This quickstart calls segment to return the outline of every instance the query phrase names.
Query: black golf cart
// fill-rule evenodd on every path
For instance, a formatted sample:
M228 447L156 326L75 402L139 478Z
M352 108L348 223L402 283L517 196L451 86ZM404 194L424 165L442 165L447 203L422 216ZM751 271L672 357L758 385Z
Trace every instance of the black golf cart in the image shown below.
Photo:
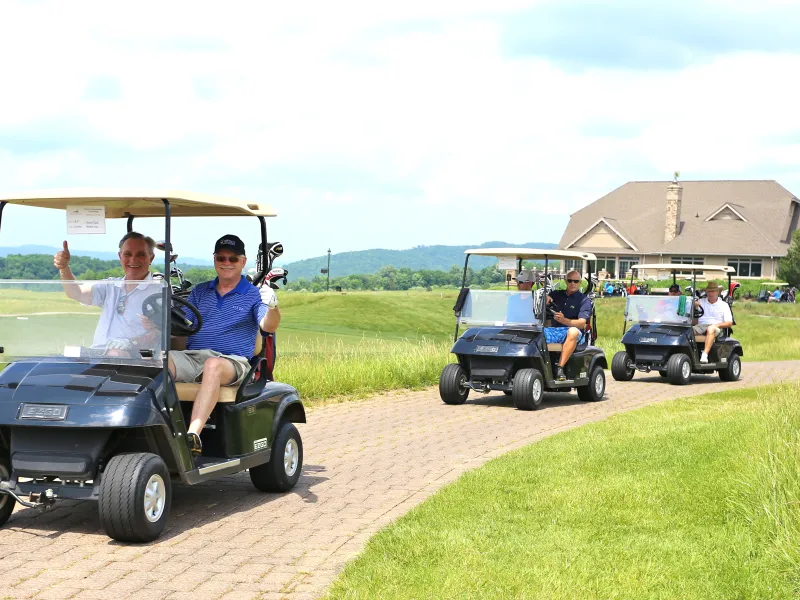
M250 370L240 387L221 387L219 400L202 434L203 456L194 458L186 444L187 422L200 384L174 382L167 367L172 337L196 333L202 326L200 314L185 298L185 284L163 277L143 280L129 293L119 280L65 283L60 281L0 281L0 526L8 520L16 502L31 508L48 508L58 499L97 500L101 524L109 536L123 542L145 542L157 538L164 529L171 507L172 481L191 485L247 469L255 488L265 492L284 492L296 485L302 469L302 439L293 423L306 422L304 406L294 387L273 381L274 336L259 331ZM281 244L268 243L265 217L275 215L267 205L187 193L135 193L83 190L74 194L62 191L0 197L0 219L6 205L22 205L64 210L76 206L88 209L84 227L107 218L125 218L130 232L136 217L164 217L164 274L174 273L170 236L175 217L252 215L260 221L261 243L253 285L262 285ZM69 286L80 286L90 294L93 302L80 303L66 296ZM114 310L101 311L94 298L109 298L111 293L121 295Z
M485 393L500 391L511 396L516 407L523 410L539 409L545 391L569 392L574 387L583 401L597 401L602 399L605 391L605 370L607 363L603 351L593 345L596 338L596 318L594 310L578 346L565 367L566 381L556 381L553 375L563 344L546 343L543 328L551 325L552 311L546 304L546 297L552 288L549 266L551 260L574 260L595 262L593 254L567 251L520 248L483 248L467 250L461 291L454 309L456 316L455 342L451 351L459 362L447 365L441 374L439 388L441 399L448 404L457 405L465 403L470 390ZM466 287L467 268L470 255L498 257L501 269L513 263L521 271L523 260L544 261L544 271L531 291L473 290ZM588 274L586 294L592 296L595 283ZM470 327L459 337L460 324ZM590 267L582 269L584 273L592 273Z
M616 381L630 381L636 371L647 372L656 371L672 384L683 385L690 383L692 374L711 374L716 372L723 381L734 381L740 378L743 352L740 342L732 337L732 329L725 330L712 346L708 363L700 363L700 357L707 337L693 332L693 323L703 314L702 309L694 306L694 300L703 294L697 291L696 280L698 272L719 272L728 276L728 290L732 290L731 279L734 269L726 266L669 264L641 264L631 266L640 272L649 271L671 272L675 285L678 273L691 273L692 285L686 288L691 295L671 296L629 296L627 300L622 342L626 349L616 353L612 361L612 375ZM718 301L727 303L732 307L733 295L729 293Z

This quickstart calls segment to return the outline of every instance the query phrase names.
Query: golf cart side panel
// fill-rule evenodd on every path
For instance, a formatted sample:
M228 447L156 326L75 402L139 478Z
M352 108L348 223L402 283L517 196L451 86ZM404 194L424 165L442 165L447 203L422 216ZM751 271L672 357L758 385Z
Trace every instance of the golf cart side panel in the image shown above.
M288 385L275 382L268 382L258 397L235 404L222 405L222 416L219 428L224 445L223 453L226 458L239 457L270 448L275 436L277 425L288 406L300 402L296 390ZM301 422L305 422L304 410Z
M0 423L20 427L69 428L73 427L110 428L142 427L162 425L166 422L155 405L160 393L161 370L147 367L138 368L124 365L93 364L69 362L18 362L10 365L0 373Z

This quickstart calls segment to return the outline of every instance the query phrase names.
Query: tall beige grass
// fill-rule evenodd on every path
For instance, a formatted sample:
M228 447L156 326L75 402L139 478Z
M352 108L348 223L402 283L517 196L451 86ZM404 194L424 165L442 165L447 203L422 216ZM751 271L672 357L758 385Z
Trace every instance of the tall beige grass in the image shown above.
M281 355L279 350L275 371L276 379L296 387L304 400L318 400L342 396L364 396L375 392L407 388L414 389L436 384L443 367L451 360L449 352L451 344L431 341L388 341L368 338L356 344L318 342L293 345L291 353Z

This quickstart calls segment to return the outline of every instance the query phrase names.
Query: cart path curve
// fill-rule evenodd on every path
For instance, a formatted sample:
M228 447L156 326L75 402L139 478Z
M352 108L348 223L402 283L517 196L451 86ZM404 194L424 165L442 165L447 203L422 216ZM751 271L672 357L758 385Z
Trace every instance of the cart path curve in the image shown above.
M716 376L694 376L692 386L678 387L664 383L658 375L637 374L632 382L609 381L605 400L597 403L581 403L574 394L546 394L543 410L532 412L517 411L503 394L475 395L463 406L447 406L440 401L436 387L417 392L390 393L367 400L331 405L309 412L309 424L299 426L305 443L305 468L296 490L283 496L255 492L246 472L194 487L175 486L171 518L166 533L153 544L127 546L112 541L101 531L95 503L64 502L46 514L19 507L0 533L0 598L116 598L265 599L315 599L324 593L347 561L355 557L373 534L464 473L497 456L558 432L667 399L799 379L800 361L743 364L743 380L722 384Z

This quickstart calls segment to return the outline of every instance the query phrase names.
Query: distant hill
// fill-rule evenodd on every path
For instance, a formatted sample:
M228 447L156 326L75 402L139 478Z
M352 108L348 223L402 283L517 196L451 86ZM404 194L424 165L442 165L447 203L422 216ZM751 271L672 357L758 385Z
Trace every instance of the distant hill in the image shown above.
M419 246L404 250L374 249L331 254L331 276L336 277L354 274L372 274L385 265L391 265L397 268L407 267L413 270L427 269L448 271L454 265L462 268L465 258L464 251L469 248L498 247L556 248L558 244L534 242L519 244L500 242L495 241L477 245L453 246L438 245L432 246ZM289 270L290 278L295 280L301 277L308 279L320 274L320 270L327 267L327 254L281 265ZM492 257L472 257L469 265L477 269L496 264L497 259Z
M12 254L30 255L43 254L53 255L61 249L60 247L39 245L22 245L14 247L0 247L0 257L5 257ZM118 260L118 254L115 252L108 252L89 250L83 250L70 248L71 255L76 256L85 256L102 260ZM205 259L179 256L179 263L182 268L187 265L206 266L213 265L213 261L209 259ZM164 254L156 250L156 257L154 262L163 262Z

